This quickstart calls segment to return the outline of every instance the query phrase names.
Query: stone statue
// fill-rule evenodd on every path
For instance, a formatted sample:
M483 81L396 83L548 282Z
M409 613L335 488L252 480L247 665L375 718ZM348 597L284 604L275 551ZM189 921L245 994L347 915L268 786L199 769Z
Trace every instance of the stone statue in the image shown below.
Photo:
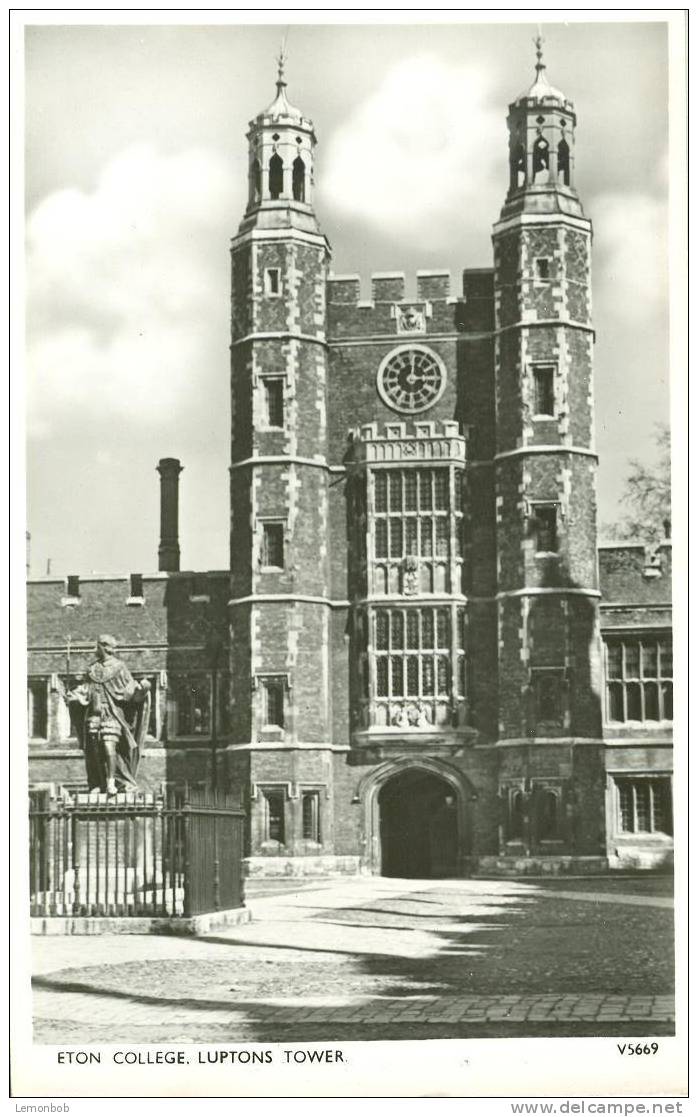
M147 680L136 682L123 662L114 655L117 645L114 637L103 635L98 637L96 648L96 661L91 664L80 684L65 696L73 715L81 745L84 750L88 784L91 791L99 790L110 795L137 788L136 777L142 747L150 715L150 684Z

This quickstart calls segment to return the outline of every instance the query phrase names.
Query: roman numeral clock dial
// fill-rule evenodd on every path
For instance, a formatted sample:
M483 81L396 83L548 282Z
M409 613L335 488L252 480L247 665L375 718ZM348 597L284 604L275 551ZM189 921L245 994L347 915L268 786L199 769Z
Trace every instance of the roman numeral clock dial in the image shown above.
M391 409L405 413L419 413L430 407L440 398L446 383L446 373L442 360L425 347L405 346L394 351L385 358L378 371L377 388L380 396Z

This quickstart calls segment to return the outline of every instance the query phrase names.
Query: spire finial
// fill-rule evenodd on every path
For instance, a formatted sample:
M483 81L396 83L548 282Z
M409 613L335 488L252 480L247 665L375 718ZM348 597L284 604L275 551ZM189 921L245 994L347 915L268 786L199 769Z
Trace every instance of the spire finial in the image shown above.
M278 93L283 89L287 84L284 74L287 57L285 51L287 35L284 35L281 43L280 52L277 58L277 79L276 84Z
M538 76L546 69L543 59L543 45L545 40L542 34L540 25L538 25L538 32L536 38L533 40L536 48L536 66L535 68Z

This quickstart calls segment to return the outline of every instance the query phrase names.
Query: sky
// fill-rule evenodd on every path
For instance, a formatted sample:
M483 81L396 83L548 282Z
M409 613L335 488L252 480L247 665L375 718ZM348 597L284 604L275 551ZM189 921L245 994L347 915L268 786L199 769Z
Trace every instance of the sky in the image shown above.
M183 569L225 569L228 565L229 367L229 244L242 216L247 192L247 122L272 100L282 26L55 26L25 27L25 85L27 494L32 576L69 574L148 572L157 569L159 480L154 467L161 456L182 459L180 533ZM506 108L533 80L535 26L530 23L397 25L289 26L287 33L287 96L314 120L318 141L315 165L317 215L332 247L334 272L361 272L367 297L371 271L405 270L410 292L417 268L449 268L458 291L462 268L492 266L491 232L508 188ZM576 103L576 187L594 227L593 285L599 521L615 521L630 459L653 461L655 426L669 417L667 221L667 31L665 23L543 24L548 77Z

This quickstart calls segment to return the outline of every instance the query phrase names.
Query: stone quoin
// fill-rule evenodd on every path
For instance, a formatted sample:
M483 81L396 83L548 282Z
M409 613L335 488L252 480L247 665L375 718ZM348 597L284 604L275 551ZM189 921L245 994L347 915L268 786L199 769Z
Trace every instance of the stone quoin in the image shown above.
M332 274L330 247L313 208L315 134L312 121L288 99L282 58L273 101L248 126L248 203L231 246L230 569L193 572L180 568L178 459L160 460L161 530L156 572L29 580L29 769L31 785L84 789L84 765L62 692L85 667L98 631L114 630L135 678L149 681L152 707L139 773L140 786L206 781L238 792L247 813L246 860L249 875L294 876L365 872L408 877L461 877L472 873L579 872L666 865L672 857L672 721L671 544L597 544L591 292L591 227L575 187L576 108L548 80L539 41L534 83L509 106L509 183L493 237L493 267L466 267L457 293L446 271L418 271L415 297L407 297L403 272L373 274L367 300L359 276Z

